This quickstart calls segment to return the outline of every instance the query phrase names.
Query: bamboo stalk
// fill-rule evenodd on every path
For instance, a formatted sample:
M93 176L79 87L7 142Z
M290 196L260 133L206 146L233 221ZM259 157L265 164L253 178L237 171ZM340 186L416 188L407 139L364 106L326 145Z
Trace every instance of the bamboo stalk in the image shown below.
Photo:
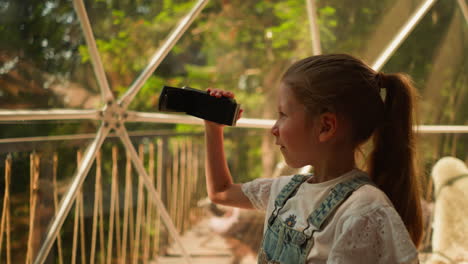
M180 227L179 218L180 210L180 206L179 206L181 202L180 196L181 174L181 151L179 138L174 139L175 145L174 150L175 154L174 158L176 166L177 169L173 172L175 172L174 176L173 176L176 182L175 186L173 186L175 191L175 195L173 192L173 197L175 202L173 204L175 214L174 215L174 223L178 231L181 232Z
M86 264L86 255L85 232L84 213L84 200L82 190L81 190L79 195L80 203L80 208L79 206L80 213L80 217L79 218L80 222L80 226L81 244L81 262L82 264Z
M33 239L35 223L35 217L37 197L39 170L40 162L39 157L34 151L30 156L30 214L28 244L27 250L26 263L32 263L34 255L34 251L32 243L33 243Z
M129 209L129 229L128 227L129 233L129 240L130 238L129 245L129 254L131 257L135 240L134 233L134 213L133 206L134 208L133 201L133 190L132 169L132 163L130 154L127 152L128 171L129 171L128 177L129 181Z
M119 260L119 263L125 263L125 259L127 256L127 237L128 231L127 233L128 219L128 206L129 201L128 196L128 187L129 189L128 179L130 162L129 161L128 154L127 157L127 161L125 165L125 184L124 203L123 222L122 227L123 225L122 238L122 250L121 255L122 253L122 259Z
M137 197L137 207L136 216L135 237L135 241L132 259L133 259L133 263L137 263L138 262L139 252L140 243L141 225L144 220L143 211L143 182L140 178L138 182ZM139 157L143 164L144 164L144 151L143 146L141 143L139 146Z
M170 160L170 165L169 163L166 167L165 178L166 185L165 192L167 205L166 206L168 209L171 218L172 220L172 215L173 215L171 206L172 202L172 188L173 184L174 184L172 175L174 159L172 157ZM172 155L170 151L170 147L171 143L169 139L166 139L166 146L168 152L163 156L167 157L171 157Z
M156 142L157 144L157 167L156 184L156 188L159 194L162 195L161 190L162 185L163 163L163 143L162 141L159 137ZM154 259L158 256L159 252L160 236L160 218L159 211L155 211L155 231L153 245L153 259Z
M191 178L193 183L191 185L191 199L195 199L196 203L198 198L196 195L197 185L198 184L197 179L198 181L196 174L198 169L197 158L196 147L196 143L192 142L191 149L191 156L192 154L191 163ZM199 207L195 206L197 207L191 208L191 209L194 219L192 220L197 221L197 208Z
M80 242L81 262L82 264L86 264L86 253L85 251L86 249L84 227L84 209L83 192L83 188L81 188L78 193L77 198L76 196L77 202L77 206L79 211L77 216L76 214L77 219L78 217L79 226L78 228L80 233L79 235L81 244ZM83 154L80 149L79 151L78 149L77 156L78 156L77 163L78 167L81 162L83 155Z
M171 193L172 193L173 178L172 174L173 168L173 164L174 160L173 160L171 151L170 150L170 146L171 144L169 140L167 140L167 151L165 148L165 154L164 156L170 161L165 161L166 166L165 167L165 175L164 179L166 183L165 189L166 203L167 203L166 207L172 219L172 212L171 207L172 201L172 197Z
M99 151L96 155L96 170L95 189L95 193L93 211L93 223L92 228L91 243L90 264L94 264L95 260L96 245L97 239L96 240L97 232L98 220L98 216L100 193L100 185L99 183L101 179L101 152Z
M74 226L73 230L72 249L72 256L71 263L74 264L76 263L77 251L79 235L78 233L79 231L79 222L80 208L81 200L80 198L82 193L80 188L76 197L75 202ZM81 159L81 152L77 150L77 166L79 166Z
M199 200L203 197L204 197L203 189L201 188L204 188L203 183L204 181L200 180L200 170L204 170L204 162L203 152L201 151L201 147L198 145L196 145L195 150L196 155L195 156L195 161L196 167L195 172L196 188L195 193L196 191L196 199ZM202 216L202 212L201 208L197 208L198 216L199 220Z
M194 185L193 176L193 141L191 138L187 143L187 176L188 198L187 209L186 207L188 221L185 222L185 229L188 230L191 228L192 219L191 210L192 212L191 207L193 196L193 188L192 186Z
M150 233L152 226L153 223L152 218L153 204L150 199L150 195L147 191L146 202L147 207L146 210L146 215L145 230L143 239L143 264L147 264L149 259L150 237ZM149 147L149 175L151 182L152 183L154 187L155 182L154 165L154 144L150 142Z
M58 154L54 152L53 159L53 189L54 209L55 213L56 213L58 206L58 202L57 181L58 161ZM63 264L62 240L61 237L60 232L57 236L57 240L58 260L59 264Z
M119 183L119 179L118 174L115 179L116 183L114 187L115 189L116 196L115 205L115 222L116 230L115 228L116 236L116 240L115 238L116 244L116 256L118 260L121 260L122 243L121 238L121 226L120 219L121 221L120 212L120 206Z
M131 160L129 155L127 152L126 161L126 172L125 183L124 206L124 215L123 224L122 247L122 263L126 263L127 253L127 237L129 240L129 247L130 255L131 257L132 243L133 238L132 231L133 223L132 219L134 214L131 214L132 208L131 210L132 194L132 190L131 171L132 169L131 164Z
M111 264L112 256L113 229L114 227L115 207L117 178L118 172L118 149L115 145L112 148L112 159L113 163L112 167L112 171L111 194L110 208L109 219L108 240L107 253L107 264Z
M198 149L196 144L193 144L192 147L193 158L192 165L192 175L194 183L192 187L192 193L193 199L197 200L199 199L197 190L198 188L198 155L197 151ZM198 222L198 207L196 207L194 213L196 222L197 220Z
M103 205L102 184L102 173L101 169L102 167L101 158L101 154L99 151L97 158L98 158L97 162L99 163L98 167L99 167L100 180L98 182L98 188L100 192L98 204L99 210L98 209L99 221L99 227L100 247L100 263L103 264L105 263L105 246L104 239L105 241L104 234L104 222Z
M7 264L11 264L11 236L10 238L11 232L11 228L10 223L11 225L10 216L10 194L8 189L8 200L7 206L6 221L6 244L7 244L6 248L7 254L6 252L7 260ZM5 175L7 179L8 177L8 185L6 181L5 183L6 186L9 186L11 181L11 176L12 160L11 155L8 155L7 162L6 166L5 167L6 172Z
M81 247L80 245L81 253L81 257L83 258L84 250L84 232L83 234L84 225L82 224L80 229L80 223L82 212L81 208L83 203L83 193L81 189L80 189L76 197L75 202L75 216L73 226L73 233L72 256L72 264L76 264L76 258L78 246L78 240L80 240L80 235L81 237ZM81 160L82 153L79 149L76 153L76 163L79 167Z
M1 256L3 241L3 234L6 233L6 263L11 264L11 260L10 229L10 193L9 191L10 187L11 171L11 167L12 159L9 153L5 162L5 189L3 201L3 206L1 222L0 229L0 259L1 261Z
M77 239L78 227L78 217L77 217L79 212L78 207L78 196L75 201L75 210L74 227L73 231L72 248L72 256L71 263L74 264L76 263L76 259L77 243L78 237Z
M179 172L178 144L177 140L173 140L173 169L172 174L173 182L172 187L171 210L171 217L173 222L176 223L177 217L177 206L178 188L179 182L178 178ZM180 233L180 230L176 224L177 229Z
M5 159L5 189L3 201L2 214L0 225L0 261L1 259L2 248L3 242L3 238L4 230L6 223L6 214L8 210L7 207L9 205L7 205L9 198L8 192L9 188L9 181L7 178L7 162Z
M178 223L180 232L183 233L184 231L184 223L183 221L186 216L186 210L185 212L186 202L186 197L187 197L185 192L186 180L186 140L182 139L180 146L180 164L181 162L180 169L180 205L178 209L179 210Z
M185 208L187 216L185 217L184 228L185 230L189 230L191 227L191 222L192 218L191 214L192 194L193 177L192 173L192 164L191 162L193 158L192 151L192 139L188 139L187 141L186 152L187 158L186 156L187 162L186 170L187 176L187 189L186 194L187 192L186 204L186 208Z
M79 226L80 231L80 235L81 239L80 238L81 243L80 247L81 255L81 262L82 264L86 264L86 253L85 236L84 215L84 201L82 188L81 188L78 194L77 199L79 199L79 220L80 228ZM78 152L78 164L80 164L82 159L82 152L80 149Z
M30 154L30 186L29 205L30 206L29 211L30 216L29 223L29 228L28 237L27 248L26 259L25 263L28 264L29 264L32 262L30 254L31 254L31 247L32 247L31 243L32 237L31 239L32 234L31 227L31 213L32 207L31 209L32 203L32 191L33 179L34 161L33 156L34 152Z

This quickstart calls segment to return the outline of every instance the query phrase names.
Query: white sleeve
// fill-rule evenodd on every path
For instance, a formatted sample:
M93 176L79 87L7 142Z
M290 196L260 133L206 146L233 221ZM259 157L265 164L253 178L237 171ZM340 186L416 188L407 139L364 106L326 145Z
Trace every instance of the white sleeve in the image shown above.
M418 263L418 254L416 249L403 222L393 207L386 206L377 208L364 215L352 216L345 220L342 227L342 232L338 235L333 244L327 263L330 264L339 264L343 263L350 264L374 263L379 264L407 264Z
M267 207L269 199L271 187L274 179L270 178L260 178L250 182L244 183L241 188L243 192L249 199L255 208L259 210L265 211Z

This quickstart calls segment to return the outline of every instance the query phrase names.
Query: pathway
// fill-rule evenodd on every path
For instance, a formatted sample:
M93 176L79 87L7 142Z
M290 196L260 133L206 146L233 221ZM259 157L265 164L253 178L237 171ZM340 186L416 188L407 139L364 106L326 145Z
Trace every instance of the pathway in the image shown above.
M185 233L181 238L182 242L192 258L192 264L234 264L234 258L229 246L224 238L210 230L207 225L208 219L205 219L201 221L190 230ZM174 244L169 248L167 256L160 256L157 260L150 262L150 264L174 264L185 263L178 245ZM255 264L256 262L255 256L248 255L238 264Z

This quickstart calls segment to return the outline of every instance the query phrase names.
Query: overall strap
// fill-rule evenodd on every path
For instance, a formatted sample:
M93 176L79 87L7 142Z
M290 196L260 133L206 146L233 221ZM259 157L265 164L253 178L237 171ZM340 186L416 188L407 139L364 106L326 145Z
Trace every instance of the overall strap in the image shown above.
M308 218L308 222L320 230L323 228L326 221L339 206L342 203L356 190L363 185L368 184L373 184L368 176L360 176L349 180L342 182L338 184L332 188L329 194L321 203L318 208L313 211Z
M297 174L299 175L294 175L292 179L283 187L281 191L277 196L275 200L274 206L275 206L269 218L269 223L272 224L278 213L284 205L289 198L293 196L301 184L307 180L310 176L311 175L303 175Z
M294 175L292 179L285 185L275 200L275 206L278 207L282 207L286 202L297 190L299 186L309 178L310 177L306 175L302 175L298 174L299 175Z

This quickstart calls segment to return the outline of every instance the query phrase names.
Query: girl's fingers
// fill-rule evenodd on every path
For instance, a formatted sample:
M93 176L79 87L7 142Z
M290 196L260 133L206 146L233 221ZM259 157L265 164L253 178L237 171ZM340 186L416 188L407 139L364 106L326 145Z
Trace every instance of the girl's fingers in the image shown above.
M230 92L231 91L226 91L218 89L208 88L207 91L211 96L215 96L215 97L219 98L223 97L234 98L234 93Z
M239 120L242 116L242 114L244 110L242 109L240 109L239 114L237 120Z

